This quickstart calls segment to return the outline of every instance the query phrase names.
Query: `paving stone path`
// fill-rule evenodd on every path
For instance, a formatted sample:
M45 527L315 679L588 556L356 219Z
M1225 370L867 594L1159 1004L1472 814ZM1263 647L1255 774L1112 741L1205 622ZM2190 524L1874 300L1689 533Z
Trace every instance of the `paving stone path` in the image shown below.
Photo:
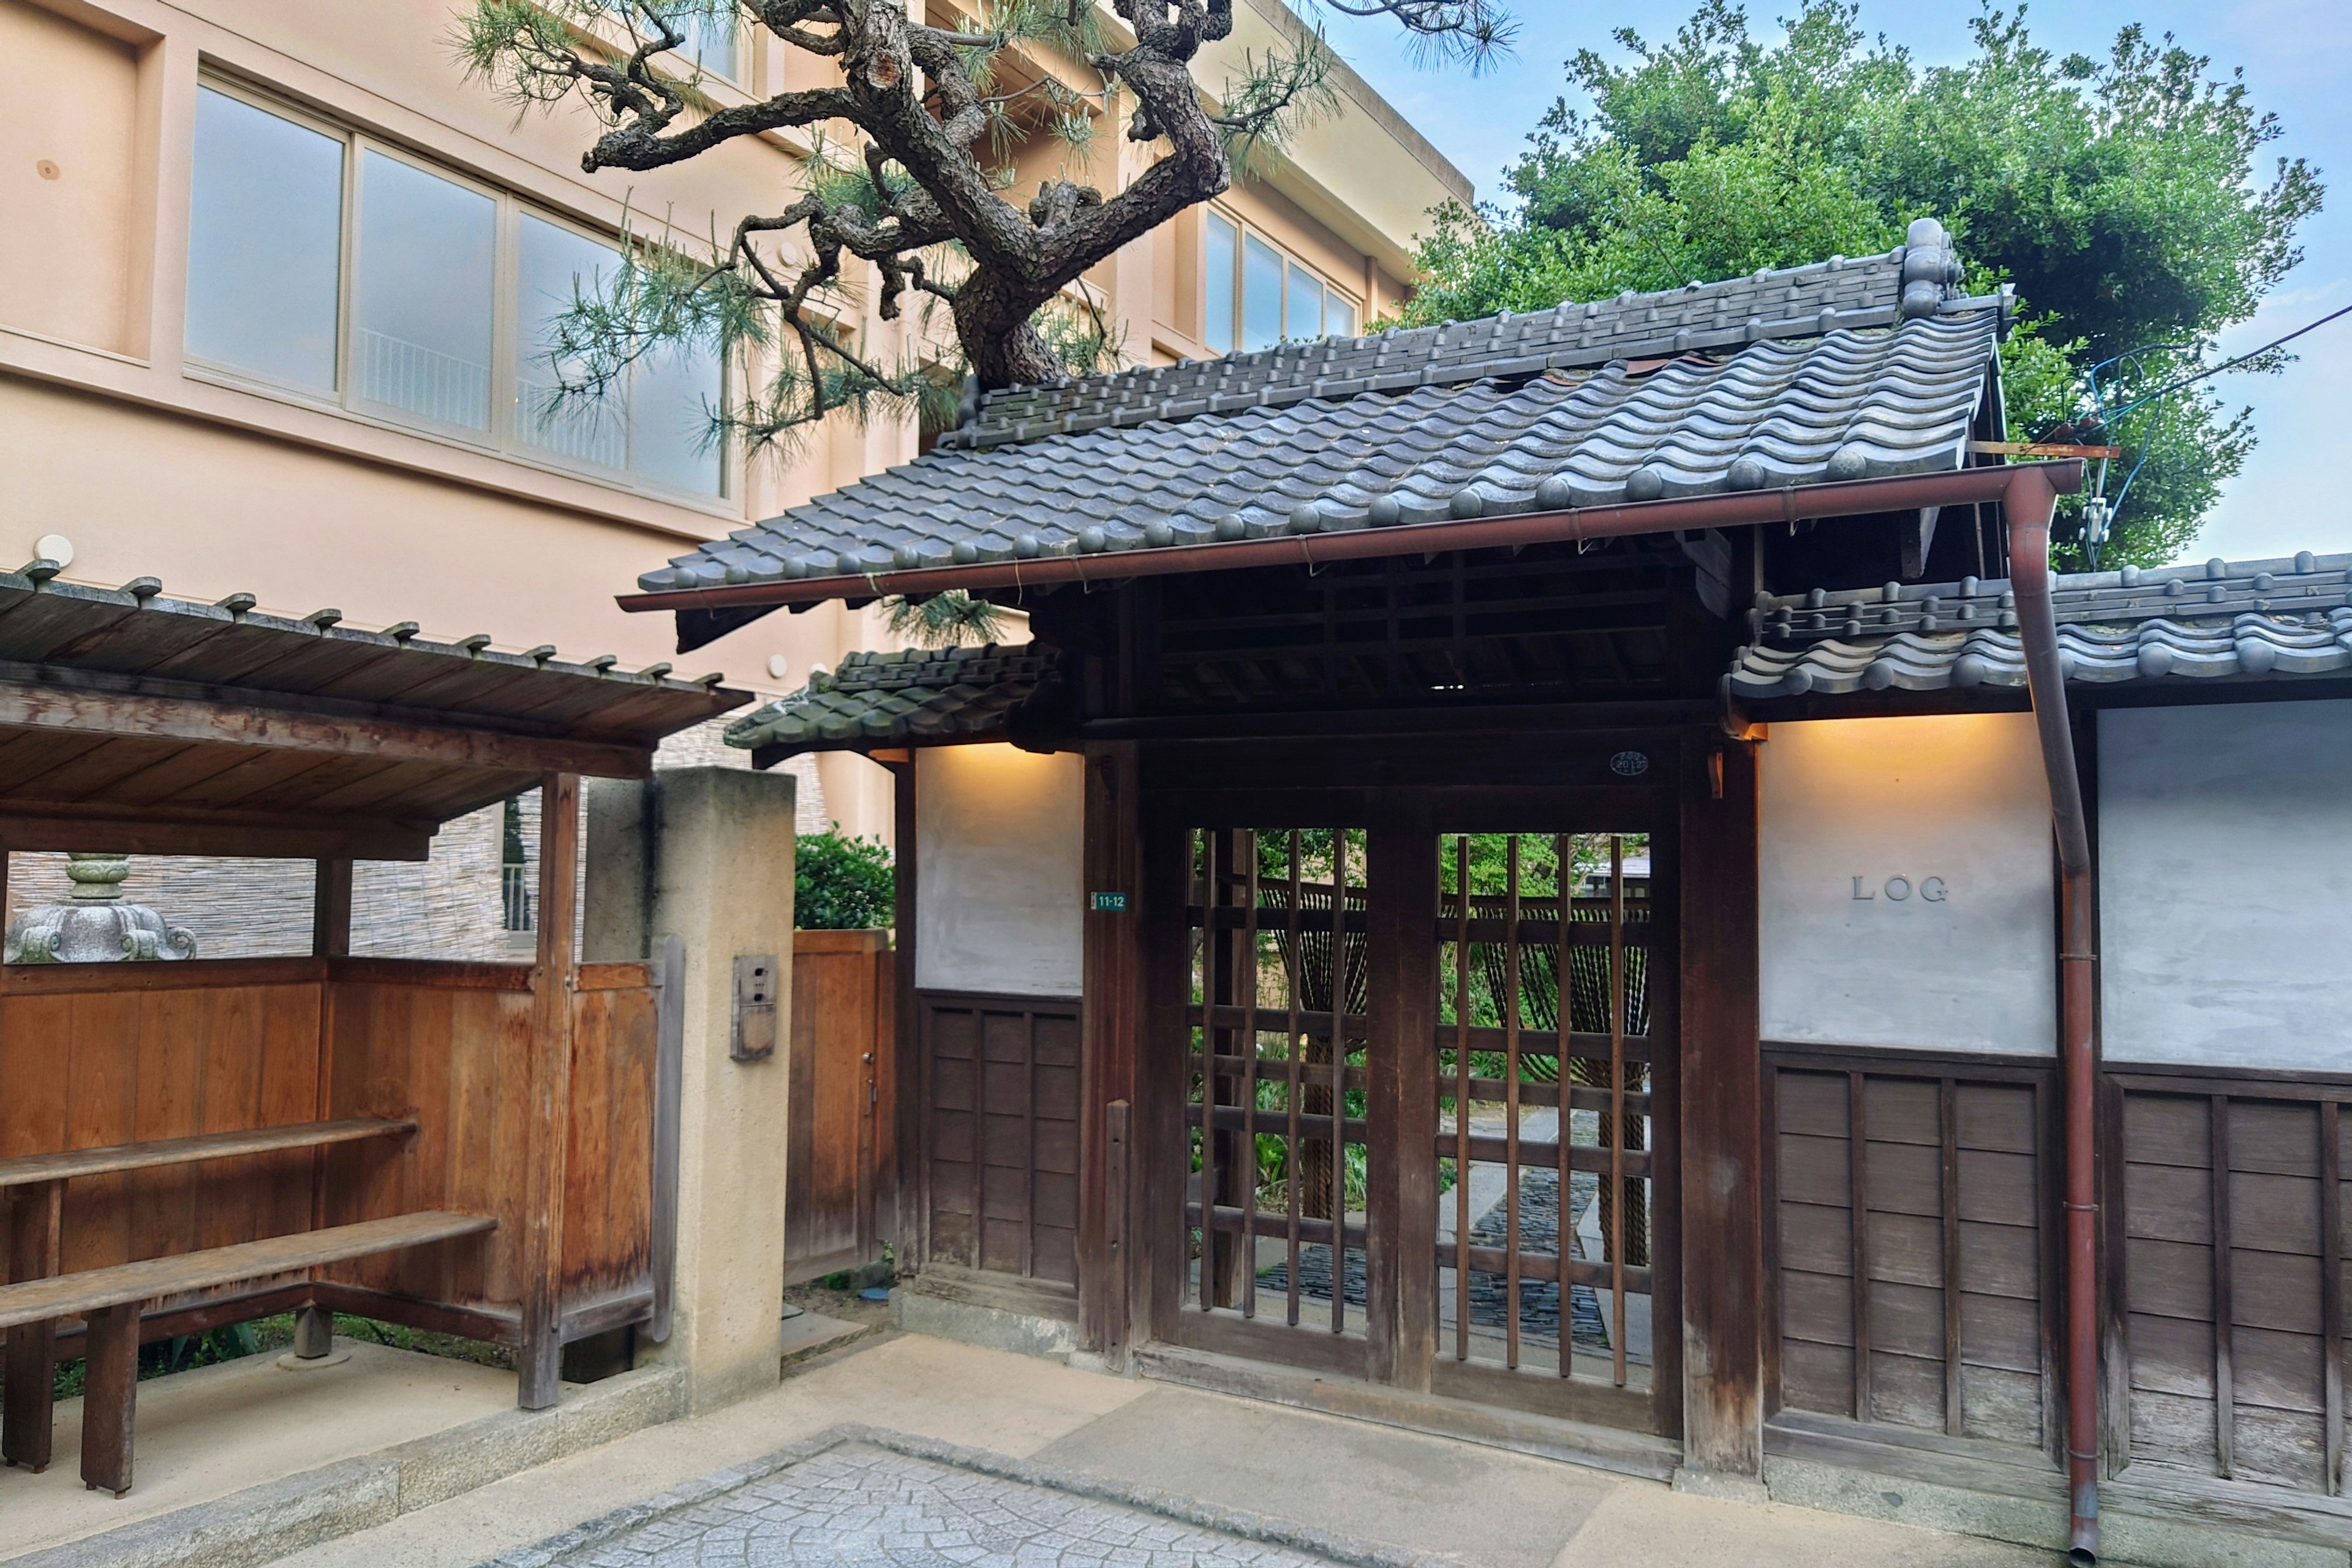
M901 1454L863 1443L848 1443L590 1546L532 1560L551 1568L951 1568L1003 1564L1014 1568L1330 1568L1328 1560L1162 1518L1150 1513Z

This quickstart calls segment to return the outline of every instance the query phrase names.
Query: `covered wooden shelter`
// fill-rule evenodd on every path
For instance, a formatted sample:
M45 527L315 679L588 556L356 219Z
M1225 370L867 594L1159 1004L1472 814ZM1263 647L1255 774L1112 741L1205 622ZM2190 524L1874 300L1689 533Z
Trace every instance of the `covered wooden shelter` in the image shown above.
M580 777L647 777L657 741L747 700L709 680L491 649L487 637L440 644L410 624L359 632L330 608L297 621L259 614L247 594L205 605L165 598L152 578L111 592L68 584L42 561L0 578L0 849L310 858L317 863L312 952L283 958L9 966L0 973L0 1185L8 1202L5 1458L38 1468L50 1460L50 1367L59 1356L89 1356L82 1473L93 1487L127 1490L138 1343L297 1309L299 1355L325 1354L327 1312L341 1311L514 1346L524 1407L555 1403L563 1343L620 1326L666 1337L675 1217L679 1025L676 949L649 963L577 961ZM527 964L383 960L350 952L354 863L426 858L440 824L534 787L543 792L537 959Z

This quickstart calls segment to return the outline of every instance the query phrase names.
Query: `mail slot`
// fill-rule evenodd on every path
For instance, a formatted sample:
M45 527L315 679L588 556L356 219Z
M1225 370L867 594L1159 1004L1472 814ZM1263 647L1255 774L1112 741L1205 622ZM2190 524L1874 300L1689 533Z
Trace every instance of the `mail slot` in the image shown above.
M730 1058L738 1061L758 1061L772 1057L777 1044L777 998L780 972L778 961L774 955L737 955L733 962L733 997Z

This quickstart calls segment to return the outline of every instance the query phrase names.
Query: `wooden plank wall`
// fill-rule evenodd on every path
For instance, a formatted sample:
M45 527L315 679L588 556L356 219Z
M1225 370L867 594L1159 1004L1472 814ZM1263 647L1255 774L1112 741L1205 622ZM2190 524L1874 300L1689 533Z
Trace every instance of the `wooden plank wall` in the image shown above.
M326 967L313 960L160 963L126 976L123 966L21 966L0 972L0 1158L311 1121L318 1098L318 1039ZM61 1267L87 1269L301 1230L311 1225L313 1153L298 1151L77 1180L66 1186Z
M572 1133L565 1167L562 1258L563 1300L568 1305L650 1286L654 1199L653 1150L657 1044L657 996L647 963L625 963L582 965L573 1004L572 1047Z
M2123 1255L2119 1289L2126 1375L2116 1381L2126 1409L2109 1413L2127 1463L2337 1496L2343 1489L2346 1171L2352 1163L2352 1121L2341 1114L2352 1083L2291 1084L2248 1076L2113 1076L2107 1103L2117 1137L2110 1162L2111 1248Z
M925 1064L924 1178L929 1198L929 1258L966 1268L1076 1286L1080 1011L1076 1001L961 996L920 993Z
M2058 1436L2054 1280L2050 1115L2055 1082L2047 1069L1940 1063L1892 1053L1853 1053L1847 1058L1776 1051L1769 1063L1776 1168L1773 1178L1779 1405L1894 1428L1987 1440L2047 1455Z

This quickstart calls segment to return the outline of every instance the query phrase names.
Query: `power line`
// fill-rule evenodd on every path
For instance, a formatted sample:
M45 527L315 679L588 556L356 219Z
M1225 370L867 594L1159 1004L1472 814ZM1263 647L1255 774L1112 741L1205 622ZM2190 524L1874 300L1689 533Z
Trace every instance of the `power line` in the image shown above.
M2244 363L2336 320L2352 313L2352 305L2347 305L2252 350L2214 366L2196 372L2148 393L2116 410L2109 419L2117 418L2147 404Z

